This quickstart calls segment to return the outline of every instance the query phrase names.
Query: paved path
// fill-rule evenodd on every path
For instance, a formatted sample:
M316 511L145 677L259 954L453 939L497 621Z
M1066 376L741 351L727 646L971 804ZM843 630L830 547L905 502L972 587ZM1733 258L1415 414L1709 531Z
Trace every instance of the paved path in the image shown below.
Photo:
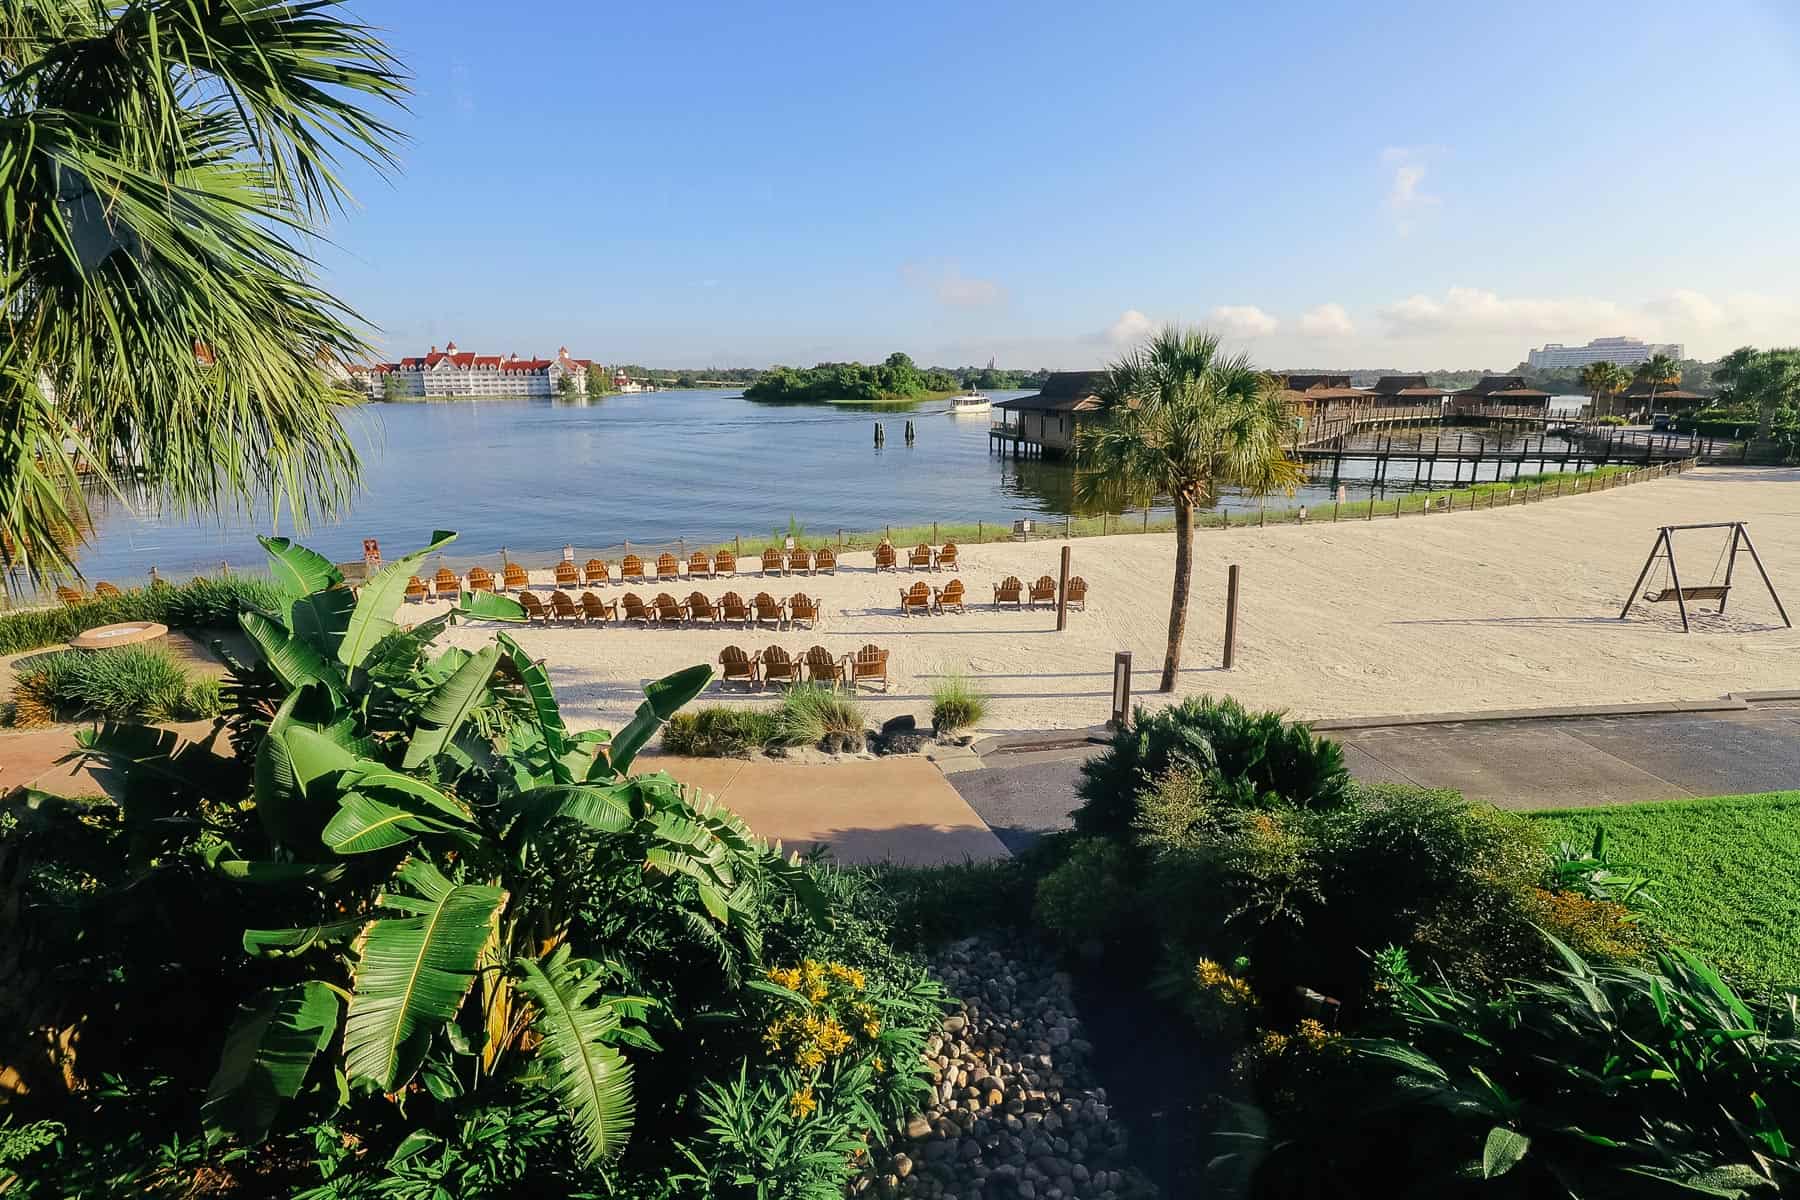
M1800 788L1800 700L1756 703L1740 711L1410 724L1326 731L1345 746L1347 765L1358 778L1457 789L1472 798L1515 809L1544 809ZM1031 753L989 754L980 769L957 770L946 777L1008 847L1015 852L1047 832L1069 827L1081 763L1094 751L1092 746Z

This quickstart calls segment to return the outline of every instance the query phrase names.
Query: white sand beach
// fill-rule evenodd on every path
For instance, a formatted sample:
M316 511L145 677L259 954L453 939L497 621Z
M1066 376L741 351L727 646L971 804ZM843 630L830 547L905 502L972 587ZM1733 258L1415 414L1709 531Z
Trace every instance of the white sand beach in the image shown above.
M1744 519L1790 614L1800 621L1800 471L1715 468L1618 489L1509 509L1200 533L1180 694L1223 693L1310 719L1556 705L1712 699L1729 692L1800 688L1800 629L1784 629L1747 555L1740 556L1726 616L1707 603L1690 606L1695 632L1683 635L1674 604L1639 605L1625 622L1614 619L1660 525ZM632 589L647 600L659 591L817 596L826 617L817 630L641 629L622 626L512 629L528 652L545 660L572 724L617 726L639 702L644 682L696 662L714 663L727 644L753 651L774 644L796 654L817 643L839 656L871 643L890 650L891 691L862 693L874 720L909 711L926 718L932 678L950 667L967 672L994 698L987 731L1089 726L1108 718L1113 652L1133 651L1137 697L1157 703L1173 560L1172 536L1151 534L1075 539L1072 570L1089 584L1088 604L1057 634L1053 609L995 611L991 587L1009 574L1028 582L1057 570L1060 541L963 546L961 572L972 606L965 615L901 617L897 594L918 579L942 586L943 573L874 571L870 552L849 552L835 575L762 579L752 570L733 578L600 590L610 600ZM1728 530L1679 534L1677 563L1686 586L1710 582ZM1236 666L1219 670L1226 564L1236 562L1243 575ZM473 647L491 636L491 625L453 628L448 640ZM769 700L715 684L705 699ZM533 572L535 591L549 593L549 572ZM401 619L440 607L408 606Z

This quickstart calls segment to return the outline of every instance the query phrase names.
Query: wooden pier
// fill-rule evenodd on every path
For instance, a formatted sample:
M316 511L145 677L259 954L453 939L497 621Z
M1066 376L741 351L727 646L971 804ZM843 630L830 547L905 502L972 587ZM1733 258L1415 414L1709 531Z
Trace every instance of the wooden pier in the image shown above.
M1348 435L1340 435L1327 444L1303 445L1292 451L1297 458L1314 465L1314 480L1325 481L1324 464L1330 463L1329 483L1338 483L1345 463L1373 463L1374 471L1368 481L1377 487L1396 481L1422 485L1437 479L1437 466L1444 461L1453 464L1452 486L1482 481L1489 464L1493 468L1486 481L1504 481L1509 471L1515 481L1533 464L1536 471L1586 469L1610 465L1652 466L1690 459L1715 462L1741 462L1743 452L1722 455L1712 440L1683 435L1631 434L1607 427L1608 436L1571 430L1540 434L1509 447L1482 434L1456 433L1396 441L1395 436L1377 437L1372 445L1352 446ZM1413 466L1413 479L1405 480L1405 465ZM1392 469L1396 463L1402 464L1397 477ZM1554 435L1557 445L1548 444Z

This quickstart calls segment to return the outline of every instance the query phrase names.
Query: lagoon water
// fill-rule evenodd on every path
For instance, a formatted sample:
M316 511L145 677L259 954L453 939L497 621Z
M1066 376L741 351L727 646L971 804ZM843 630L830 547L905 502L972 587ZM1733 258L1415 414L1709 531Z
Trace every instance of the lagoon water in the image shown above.
M490 402L370 404L347 417L365 464L365 488L345 518L304 531L303 540L338 561L360 558L363 537L377 537L388 557L423 543L435 527L462 533L446 559L452 563L491 559L504 547L512 558L548 564L568 542L585 555L620 547L710 543L799 523L808 538L902 524L1011 520L1067 514L1072 508L1072 471L1065 462L1005 458L989 452L989 414L948 415L942 403L925 402L908 413L756 404L728 390L686 390L615 396L589 402ZM266 518L172 520L139 506L95 498L96 536L79 561L86 578L138 582L154 565L165 578L262 564L255 534L271 532ZM1325 501L1329 487L1303 488L1301 502ZM875 421L886 427L885 447L872 445ZM1346 465L1350 495L1368 494ZM1220 503L1235 509L1255 502L1228 495ZM903 427L913 420L917 439L908 447ZM274 532L294 534L285 517ZM994 392L995 400L1026 393Z

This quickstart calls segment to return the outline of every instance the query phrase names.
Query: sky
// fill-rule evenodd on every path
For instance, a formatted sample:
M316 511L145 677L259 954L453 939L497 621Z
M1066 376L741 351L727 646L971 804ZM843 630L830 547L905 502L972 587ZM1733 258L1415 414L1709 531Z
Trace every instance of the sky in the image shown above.
M395 357L454 339L463 348L685 368L878 359L902 349L923 364L1071 368L1103 366L1159 323L1204 324L1269 367L1508 368L1534 346L1616 335L1685 343L1689 356L1712 358L1738 345L1800 343L1800 4L1794 0L1414 2L1131 3L659 4L354 0L414 75L398 172L346 171L358 204L335 221L319 257L324 281L372 325L381 351Z

